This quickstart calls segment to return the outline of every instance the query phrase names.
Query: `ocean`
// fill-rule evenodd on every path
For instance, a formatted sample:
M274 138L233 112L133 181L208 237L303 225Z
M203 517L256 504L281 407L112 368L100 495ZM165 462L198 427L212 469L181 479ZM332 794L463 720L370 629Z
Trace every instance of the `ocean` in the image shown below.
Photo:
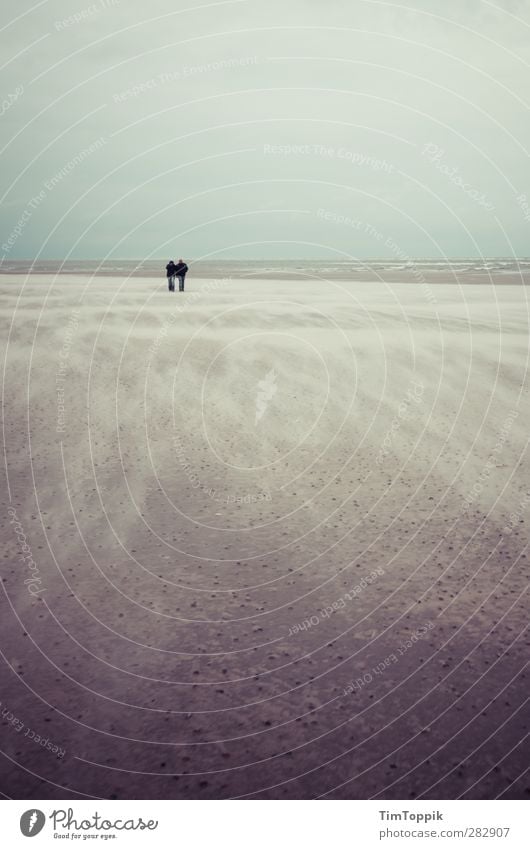
M349 261L311 260L187 260L191 275L198 278L214 279L218 278L241 279L314 279L331 280L382 279L395 273L402 277L408 272L413 280L426 273L430 277L443 274L446 283L452 278L459 281L464 275L496 276L509 275L511 280L525 282L524 277L530 273L530 258L519 259L503 258L482 259L470 258L445 260L435 259L420 259L405 261L374 259ZM35 274L55 275L60 274L105 277L139 277L156 278L165 275L166 259L151 260L15 260L0 262L0 274L20 275Z

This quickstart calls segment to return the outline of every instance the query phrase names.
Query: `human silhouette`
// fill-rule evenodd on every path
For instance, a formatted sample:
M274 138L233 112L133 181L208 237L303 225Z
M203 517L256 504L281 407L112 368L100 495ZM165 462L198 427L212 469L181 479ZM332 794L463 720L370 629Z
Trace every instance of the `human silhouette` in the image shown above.
M185 276L189 269L187 265L182 259L179 259L174 272L175 276L177 276L179 280L179 291L184 292Z
M169 291L175 291L175 283L176 267L174 261L170 260L166 266L166 274L168 282L168 287Z

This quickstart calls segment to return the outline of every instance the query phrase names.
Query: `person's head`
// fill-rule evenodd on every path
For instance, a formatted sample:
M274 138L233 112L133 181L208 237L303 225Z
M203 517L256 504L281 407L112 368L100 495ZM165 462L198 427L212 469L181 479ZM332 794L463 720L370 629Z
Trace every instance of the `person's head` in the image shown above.
M183 259L181 257L178 261L180 265L181 264L183 263Z

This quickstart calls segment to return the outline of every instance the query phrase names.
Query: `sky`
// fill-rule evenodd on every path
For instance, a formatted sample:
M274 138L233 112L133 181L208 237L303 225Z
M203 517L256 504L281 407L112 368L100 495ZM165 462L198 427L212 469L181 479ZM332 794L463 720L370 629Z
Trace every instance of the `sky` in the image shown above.
M4 262L19 259L251 259L338 259L503 256L530 256L529 114L530 0L410 0L404 3L357 0L231 0L220 2L152 0L62 0L34 2L3 0L1 96L1 252Z

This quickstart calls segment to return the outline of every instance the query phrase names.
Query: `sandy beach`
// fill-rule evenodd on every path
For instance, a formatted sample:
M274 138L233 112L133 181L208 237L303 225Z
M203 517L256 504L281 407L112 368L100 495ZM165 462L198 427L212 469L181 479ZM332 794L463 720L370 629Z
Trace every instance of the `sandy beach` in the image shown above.
M405 272L386 282L363 280L200 279L191 271L184 294L169 294L164 278L0 275L4 348L1 643L10 672L1 693L1 734L7 792L14 798L385 799L523 798L529 794L525 755L528 640L524 593L528 578L527 534L530 506L527 446L530 410L528 289L514 278L494 286L486 273L466 286L432 273L421 284Z

